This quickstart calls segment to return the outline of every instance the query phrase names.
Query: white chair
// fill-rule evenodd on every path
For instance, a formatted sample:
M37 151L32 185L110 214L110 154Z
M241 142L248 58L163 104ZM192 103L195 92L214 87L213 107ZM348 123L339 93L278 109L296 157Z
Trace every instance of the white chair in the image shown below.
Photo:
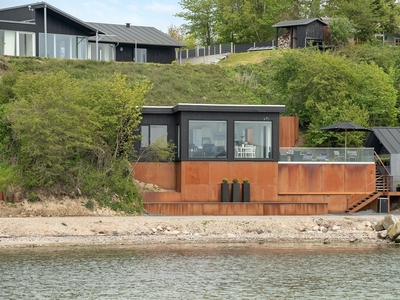
M235 146L235 157L238 158L243 158L244 156L244 147L239 146Z
M255 154L256 146L252 145L245 145L244 150L244 157L247 158L255 158Z

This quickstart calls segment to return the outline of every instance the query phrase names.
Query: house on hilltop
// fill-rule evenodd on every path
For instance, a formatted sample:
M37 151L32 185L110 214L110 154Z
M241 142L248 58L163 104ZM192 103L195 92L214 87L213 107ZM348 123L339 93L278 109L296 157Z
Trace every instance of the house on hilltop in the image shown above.
M23 56L32 56L71 59L87 59L109 61L128 61L162 63L171 63L175 58L175 49L186 46L185 45L157 29L152 27L132 26L128 23L121 25L85 22L70 15L45 2L37 2L32 4L0 9L0 55Z

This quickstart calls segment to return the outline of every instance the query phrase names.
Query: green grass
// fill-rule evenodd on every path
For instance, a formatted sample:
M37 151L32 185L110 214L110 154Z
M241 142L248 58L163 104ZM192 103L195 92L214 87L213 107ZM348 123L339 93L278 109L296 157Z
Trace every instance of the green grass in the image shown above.
M264 50L266 51L255 51L251 52L241 53L230 54L226 60L223 60L218 63L219 66L224 67L232 67L249 64L255 64L263 62L266 59L272 56L280 55L281 51L268 50Z
M116 72L126 75L128 80L133 83L140 80L149 79L154 86L147 96L145 105L174 105L178 103L208 103L231 104L258 104L262 102L238 79L237 73L233 68L238 65L258 63L263 61L271 55L276 55L279 51L256 51L254 52L229 55L228 59L220 62L216 65L210 65L200 64L196 65L188 64L183 65L173 64L166 65L162 64L123 62L101 62L89 60L69 60L44 58L8 57L0 56L0 60L7 66L7 71L0 71L0 76L6 72L14 72L18 74L22 72L39 73L67 71L73 78L95 80L108 77Z

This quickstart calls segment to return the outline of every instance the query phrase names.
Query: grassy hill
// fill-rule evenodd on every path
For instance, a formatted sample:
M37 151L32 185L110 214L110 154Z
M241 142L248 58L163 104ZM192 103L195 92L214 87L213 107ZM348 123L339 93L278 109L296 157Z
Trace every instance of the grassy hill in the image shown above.
M173 64L169 65L153 64L144 64L129 62L105 62L74 60L48 59L40 58L6 57L0 55L0 60L3 64L3 69L0 73L11 72L18 74L22 72L39 73L66 71L74 78L95 80L108 77L116 72L126 75L128 80L132 83L143 79L148 79L155 85L147 97L146 105L173 105L179 103L227 103L244 104L259 103L259 99L250 91L246 85L242 84L232 66L253 61L262 61L261 51L257 53L231 55L228 60L220 65L207 65L201 64L197 65L187 64L183 65Z

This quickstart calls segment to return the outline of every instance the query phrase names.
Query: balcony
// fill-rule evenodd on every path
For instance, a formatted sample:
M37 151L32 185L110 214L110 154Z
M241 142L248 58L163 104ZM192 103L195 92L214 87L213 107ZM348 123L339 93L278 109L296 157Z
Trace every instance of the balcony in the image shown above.
M374 148L315 148L293 147L281 147L280 150L279 162L282 163L347 163L374 163Z

